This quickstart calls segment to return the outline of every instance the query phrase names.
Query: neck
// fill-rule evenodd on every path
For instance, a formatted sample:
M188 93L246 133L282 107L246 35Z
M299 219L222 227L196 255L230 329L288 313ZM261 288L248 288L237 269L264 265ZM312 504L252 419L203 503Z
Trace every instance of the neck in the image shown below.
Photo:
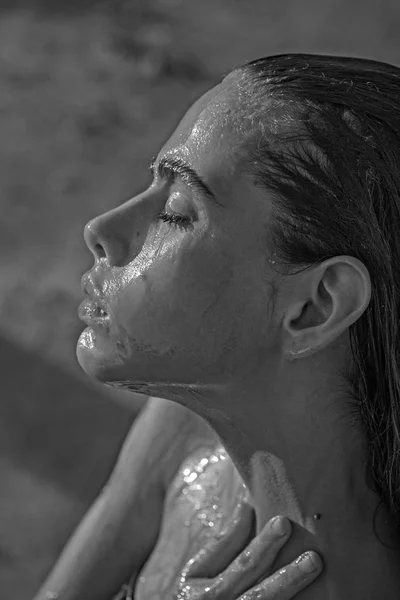
M278 557L276 568L283 566L305 551L313 549L321 554L325 566L324 572L312 586L301 593L298 598L336 600L347 598L398 598L400 590L399 551L392 549L398 541L393 539L393 525L384 509L377 511L380 499L366 484L366 457L361 433L348 425L348 419L339 413L344 400L318 390L306 391L291 381L291 390L296 389L296 395L284 389L284 394L266 389L236 385L217 393L214 404L206 403L213 408L199 411L217 433L253 497L258 532L270 518L279 514L291 518L293 533L290 540Z

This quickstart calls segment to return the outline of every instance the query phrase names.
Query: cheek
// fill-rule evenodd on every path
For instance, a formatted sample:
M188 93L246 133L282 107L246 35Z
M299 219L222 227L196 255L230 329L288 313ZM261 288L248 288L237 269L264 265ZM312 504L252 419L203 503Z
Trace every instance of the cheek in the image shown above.
M125 277L125 283L121 285L115 301L114 310L118 325L123 328L130 337L146 339L149 343L154 339L172 341L199 333L206 324L215 331L227 323L229 316L227 308L233 304L232 287L234 276L233 270L229 265L229 257L222 254L217 255L204 247L200 250L192 249L161 257L148 268Z

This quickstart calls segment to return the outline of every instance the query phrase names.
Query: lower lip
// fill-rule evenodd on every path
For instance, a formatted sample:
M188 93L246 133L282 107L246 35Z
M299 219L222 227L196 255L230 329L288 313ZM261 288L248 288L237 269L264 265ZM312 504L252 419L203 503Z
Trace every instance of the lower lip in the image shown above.
M99 307L90 300L86 298L79 307L78 311L78 315L81 320L90 326L108 326L110 322L110 315L99 315Z

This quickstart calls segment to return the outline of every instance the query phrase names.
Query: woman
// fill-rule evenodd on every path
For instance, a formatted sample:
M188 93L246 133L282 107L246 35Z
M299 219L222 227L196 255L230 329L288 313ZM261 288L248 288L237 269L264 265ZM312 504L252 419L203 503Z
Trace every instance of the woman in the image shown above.
M387 64L352 58L300 55L284 55L257 60L234 71L189 110L152 165L153 182L145 192L87 224L85 238L96 259L93 269L83 280L90 300L81 307L81 317L89 324L78 341L78 359L85 372L103 382L171 400L199 414L217 434L216 441L183 458L166 496L158 538L136 586L135 598L172 598L185 593L185 565L199 550L208 548L215 532L228 527L238 502L254 507L255 529L249 536L258 535L273 515L289 516L293 533L273 564L277 570L308 549L323 555L325 568L321 576L297 596L304 599L399 598L400 588L398 529L400 520L399 402L400 396L398 325L400 290L398 225L400 221L400 70Z

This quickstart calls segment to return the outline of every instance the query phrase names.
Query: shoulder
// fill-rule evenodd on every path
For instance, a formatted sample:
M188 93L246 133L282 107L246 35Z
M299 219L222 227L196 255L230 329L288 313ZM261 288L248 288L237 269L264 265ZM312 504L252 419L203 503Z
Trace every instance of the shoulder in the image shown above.
M183 460L200 448L209 447L215 447L218 443L217 436L203 419L189 409L171 401L154 397L150 397L128 433L120 453L111 480L122 480L127 486L127 479L133 483L139 477L143 486L152 485L161 486L165 492Z

